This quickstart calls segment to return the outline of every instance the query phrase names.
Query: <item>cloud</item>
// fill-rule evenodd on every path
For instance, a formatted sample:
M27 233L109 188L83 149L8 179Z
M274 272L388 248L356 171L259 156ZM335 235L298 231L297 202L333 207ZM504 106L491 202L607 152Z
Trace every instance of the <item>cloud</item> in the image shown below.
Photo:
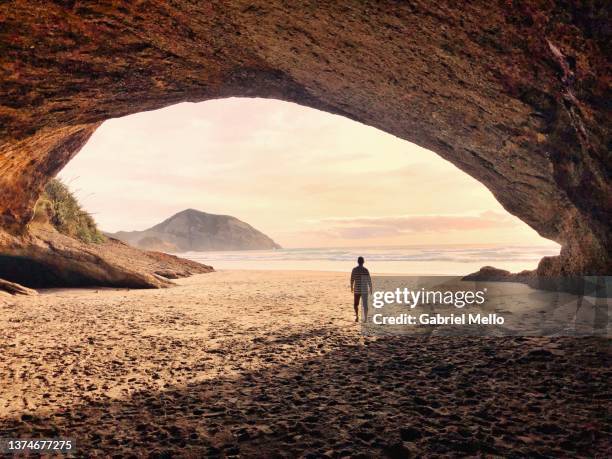
M349 218L329 218L320 220L320 223L331 226L330 232L344 238L355 239L396 236L407 233L416 232L433 232L468 231L488 229L509 228L517 225L516 220L508 215L492 211L487 211L476 215L421 215Z
M351 227L345 228L341 227L337 228L333 232L338 237L349 239L364 239L384 237L391 237L400 235L402 233L397 229L392 227L382 226L360 226L356 227Z
M139 229L152 226L177 211L190 207L213 213L233 215L256 227L287 247L347 246L361 239L369 244L458 243L541 240L533 230L505 212L490 192L478 182L432 152L375 129L338 116L293 104L274 100L232 98L194 104L186 103L105 122L78 155L60 174L65 179L80 178L72 184L83 191L78 193L84 207L94 214L100 226L109 231ZM340 215L351 218L325 218Z

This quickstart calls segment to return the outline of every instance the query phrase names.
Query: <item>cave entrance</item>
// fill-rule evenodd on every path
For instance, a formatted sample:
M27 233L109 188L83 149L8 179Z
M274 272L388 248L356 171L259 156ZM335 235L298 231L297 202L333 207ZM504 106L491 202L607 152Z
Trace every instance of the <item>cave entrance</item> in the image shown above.
M427 273L464 274L489 263L508 270L534 269L542 256L558 254L558 245L541 237L519 219L507 213L485 186L433 152L387 133L346 118L296 104L273 99L233 98L196 103L186 103L106 121L59 175L77 194L85 209L93 214L102 230L110 232L144 230L187 208L214 214L234 216L265 233L286 249L325 248L383 248L376 256L393 258L392 247L446 247L446 252L429 251L430 257L414 252L400 254L400 260L412 265L388 264L389 270L425 268ZM275 258L246 258L209 252L211 263L223 267L274 265ZM455 250L461 246L479 246L478 251ZM450 272L443 272L444 263L453 266ZM309 267L308 263L295 263L295 267ZM333 270L333 264L317 260Z

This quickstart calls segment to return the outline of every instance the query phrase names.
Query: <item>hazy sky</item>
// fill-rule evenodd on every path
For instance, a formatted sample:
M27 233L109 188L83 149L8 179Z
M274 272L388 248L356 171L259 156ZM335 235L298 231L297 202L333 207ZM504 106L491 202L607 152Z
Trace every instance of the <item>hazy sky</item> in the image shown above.
M159 110L107 121L99 128L76 158L59 174L76 192L84 207L93 214L102 229L109 231L145 229L186 208L193 208L207 212L232 215L247 222L287 247L360 246L419 244L497 243L520 245L550 243L518 219L507 213L484 186L432 152L378 130L344 118L294 104L274 100L233 98L194 104L185 103Z

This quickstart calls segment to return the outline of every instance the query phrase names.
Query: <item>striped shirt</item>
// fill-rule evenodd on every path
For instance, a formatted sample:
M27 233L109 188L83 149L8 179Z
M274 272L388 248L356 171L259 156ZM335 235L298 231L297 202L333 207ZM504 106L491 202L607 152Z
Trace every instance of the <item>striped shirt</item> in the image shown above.
M351 276L351 285L354 289L354 294L368 294L368 285L371 290L372 288L372 284L370 274L367 268L362 266L358 266L352 269Z

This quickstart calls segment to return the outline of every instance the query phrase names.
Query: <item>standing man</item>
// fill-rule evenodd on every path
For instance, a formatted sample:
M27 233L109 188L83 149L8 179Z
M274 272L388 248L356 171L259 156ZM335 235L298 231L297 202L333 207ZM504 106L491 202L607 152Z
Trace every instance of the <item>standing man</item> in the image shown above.
M358 309L360 298L362 305L362 322L366 322L368 310L368 291L372 294L372 284L370 274L367 268L364 267L364 258L360 256L357 260L358 264L352 271L350 280L351 290L354 294L355 322L358 322Z

